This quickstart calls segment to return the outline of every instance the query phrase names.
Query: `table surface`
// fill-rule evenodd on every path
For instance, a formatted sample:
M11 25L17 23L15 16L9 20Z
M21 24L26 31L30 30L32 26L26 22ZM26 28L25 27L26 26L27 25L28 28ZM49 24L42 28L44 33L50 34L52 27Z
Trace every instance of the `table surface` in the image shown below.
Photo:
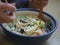
M48 41L47 39L47 42L43 44L46 45L60 45L60 29L59 31L60 27L60 20L59 22L60 16L60 8L59 10L60 6L60 0L49 0L49 1L48 5L44 8L44 12L45 11L49 13L53 15L51 16L54 16L58 22L58 28L57 29L49 39ZM0 45L15 45L15 44L8 41L3 37L5 36L2 29L1 28L0 26Z

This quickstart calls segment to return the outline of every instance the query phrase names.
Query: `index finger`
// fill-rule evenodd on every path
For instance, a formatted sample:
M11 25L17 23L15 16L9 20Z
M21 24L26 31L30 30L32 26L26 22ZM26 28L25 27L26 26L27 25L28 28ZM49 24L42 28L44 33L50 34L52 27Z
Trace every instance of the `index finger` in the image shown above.
M15 12L16 11L16 7L14 5L7 3L6 2L3 6L5 11L6 10L7 11L8 10L12 12Z

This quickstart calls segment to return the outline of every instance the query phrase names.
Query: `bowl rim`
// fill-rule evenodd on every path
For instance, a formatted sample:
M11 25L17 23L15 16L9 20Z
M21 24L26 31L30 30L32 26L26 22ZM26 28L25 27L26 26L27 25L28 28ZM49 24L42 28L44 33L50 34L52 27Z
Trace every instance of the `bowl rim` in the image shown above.
M31 37L41 37L46 36L53 33L57 28L58 26L58 24L55 18L50 14L46 12L44 12L42 13L50 17L53 21L55 25L54 26L52 30L53 31L51 31L46 34L38 36L22 36L24 37L28 37L26 38ZM39 9L27 8L20 8L15 11L30 11L39 12ZM8 31L1 23L0 26L4 29L2 30L6 30L8 32L14 34L12 35L21 36L23 35L19 35L10 31Z

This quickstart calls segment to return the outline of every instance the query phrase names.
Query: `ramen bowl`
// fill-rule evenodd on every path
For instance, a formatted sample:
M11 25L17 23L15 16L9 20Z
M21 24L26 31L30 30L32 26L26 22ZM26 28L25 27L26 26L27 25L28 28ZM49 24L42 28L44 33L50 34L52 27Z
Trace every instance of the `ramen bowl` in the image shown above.
M43 35L39 35L39 36L24 36L14 32L9 31L11 30L6 28L4 25L4 24L1 24L1 26L5 34L8 36L9 36L9 39L11 37L11 40L13 40L14 42L16 42L16 43L18 42L18 43L20 43L21 45L40 45L41 44L41 42L43 42L49 39L52 35L54 33L54 31L56 31L57 28L57 22L53 16L46 12L43 12L43 15L44 15L45 19L49 20L49 22L48 23L50 23L50 26L49 25L47 26L49 29L46 30L47 32L46 34ZM31 15L34 16L35 15L38 16L39 13L39 10L36 9L32 9L32 8L20 8L20 9L17 9L17 11L15 12L15 15L22 15L25 14L25 15ZM50 29L51 28L51 29Z

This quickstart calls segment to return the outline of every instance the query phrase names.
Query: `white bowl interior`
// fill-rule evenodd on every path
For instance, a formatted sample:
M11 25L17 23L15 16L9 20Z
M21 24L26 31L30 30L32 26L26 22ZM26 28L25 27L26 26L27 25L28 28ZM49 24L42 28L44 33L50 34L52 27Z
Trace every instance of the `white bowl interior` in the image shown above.
M32 15L33 18L33 14L34 15L38 16L39 13L35 11L17 11L14 13L16 16L25 15L29 15L27 16ZM44 14L44 16L45 18L50 20L53 26L52 27L54 26L54 23L52 19L48 16ZM20 35L20 34L16 32L11 32L19 35ZM11 30L5 27L9 32ZM4 27L4 24L3 25Z

